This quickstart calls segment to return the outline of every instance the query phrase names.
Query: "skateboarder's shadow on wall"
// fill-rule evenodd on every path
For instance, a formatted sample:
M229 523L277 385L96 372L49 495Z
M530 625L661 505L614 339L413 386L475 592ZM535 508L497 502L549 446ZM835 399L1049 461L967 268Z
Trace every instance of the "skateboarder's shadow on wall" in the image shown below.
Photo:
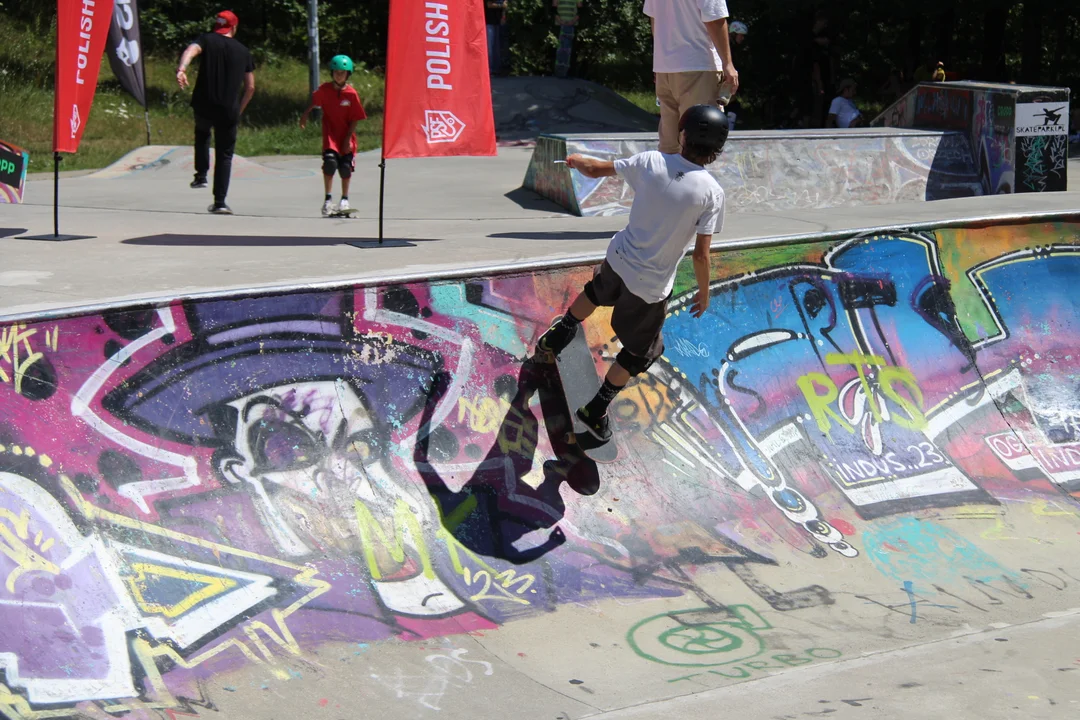
M563 480L581 494L593 494L599 489L599 475L595 464L581 453L571 450L562 438L569 421L555 366L524 362L512 390L506 389L503 395L510 405L486 457L474 465L472 477L457 491L450 488L431 461L432 453L438 458L438 441L431 443L440 429L420 434L414 452L416 467L436 505L444 528L463 546L480 555L500 558L515 564L530 563L563 544L567 538L557 524L565 512L565 505L559 492ZM544 480L535 488L522 479L534 468L540 422L529 404L535 394L539 395L544 424L558 459L547 459L542 466ZM436 378L428 395L420 426L426 427L450 384L450 378L444 373ZM546 539L539 544L521 542L525 535L551 528Z

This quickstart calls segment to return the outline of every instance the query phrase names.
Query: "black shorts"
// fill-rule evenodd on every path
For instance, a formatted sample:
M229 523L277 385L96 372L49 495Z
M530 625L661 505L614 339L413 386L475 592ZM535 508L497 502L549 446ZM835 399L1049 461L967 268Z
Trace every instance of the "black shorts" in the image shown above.
M634 355L651 360L659 358L664 350L662 327L665 321L667 304L666 300L650 303L635 295L627 289L622 279L606 261L595 270L593 279L586 285L585 292L590 301L599 306L613 307L611 322L613 330L625 349Z
M339 175L346 177L355 171L355 156L351 153L342 155L333 150L324 150L322 154L324 161L329 159L336 161ZM343 168L349 168L344 173Z

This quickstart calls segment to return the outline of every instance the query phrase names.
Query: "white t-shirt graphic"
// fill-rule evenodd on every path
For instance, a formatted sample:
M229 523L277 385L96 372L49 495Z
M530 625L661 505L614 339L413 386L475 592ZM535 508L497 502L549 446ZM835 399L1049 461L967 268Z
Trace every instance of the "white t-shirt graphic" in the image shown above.
M718 70L723 70L723 63L703 23L725 18L729 15L726 0L644 0L644 13L655 20L653 71L665 73Z
M614 169L634 190L635 195L627 227L615 235L607 251L607 262L633 294L650 303L660 302L670 295L679 263L696 240L696 234L713 234L722 230L724 217L724 191L708 171L678 155L650 151L614 161Z

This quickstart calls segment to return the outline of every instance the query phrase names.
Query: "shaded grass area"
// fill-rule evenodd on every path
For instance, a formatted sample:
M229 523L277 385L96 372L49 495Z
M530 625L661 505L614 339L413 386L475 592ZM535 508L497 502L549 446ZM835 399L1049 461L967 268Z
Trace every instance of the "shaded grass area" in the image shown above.
M652 114L659 115L660 110L656 103L656 98L654 88L649 88L644 90L628 89L621 89L614 91L638 107Z
M29 173L52 170L52 132L55 38L55 27L35 27L16 23L0 14L0 36L6 39L0 46L0 139L25 148L30 154ZM240 123L236 152L244 156L287 155L318 155L321 150L320 122L309 122L307 129L300 129L297 122L308 101L307 65L289 59L256 66L256 93ZM96 98L77 154L63 156L62 171L104 167L147 142L144 109L123 91L103 58ZM147 92L152 144L185 145L193 143L193 116L189 105L191 89L180 91L175 80L176 58L146 58ZM369 117L358 124L357 135L360 151L378 148L381 143L384 78L361 68L349 80L359 93ZM328 70L322 80L330 80Z

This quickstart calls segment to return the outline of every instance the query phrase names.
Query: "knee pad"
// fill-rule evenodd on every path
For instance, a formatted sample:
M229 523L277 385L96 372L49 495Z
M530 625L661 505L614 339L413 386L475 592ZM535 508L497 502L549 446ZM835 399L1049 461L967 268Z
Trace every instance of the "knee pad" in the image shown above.
M328 154L323 156L323 167L322 165L323 174L327 176L332 176L338 171L338 159L333 155Z
M348 161L341 161L338 165L338 171L341 178L346 179L350 177L353 171L352 162Z
M594 305L600 306L601 304L597 298L593 286L593 281L591 280L584 285L583 292L589 301Z
M632 376L636 376L645 372L653 364L654 360L633 354L623 348L617 355L615 359L618 364Z

